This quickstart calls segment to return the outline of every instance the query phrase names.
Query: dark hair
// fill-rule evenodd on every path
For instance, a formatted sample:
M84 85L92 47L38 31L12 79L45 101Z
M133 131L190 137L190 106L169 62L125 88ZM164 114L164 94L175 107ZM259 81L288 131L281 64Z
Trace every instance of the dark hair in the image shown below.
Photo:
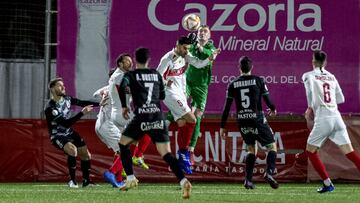
M48 84L48 88L50 89L55 86L57 82L62 81L64 80L60 77L56 77L58 78L51 79L49 83Z
M252 62L250 58L246 56L242 56L241 58L240 56L239 62L241 70L244 73L248 73L252 68Z
M150 56L150 52L148 48L140 47L136 49L135 54L135 59L137 63L144 64L148 61Z
M326 60L327 56L327 54L323 51L319 50L315 50L313 53L313 57L315 61L321 65L323 65Z
M185 45L190 45L194 42L193 41L190 37L189 35L189 37L185 36L181 36L177 41L177 44L182 45L187 44Z
M123 53L119 55L116 60L116 67L118 67L118 64L122 62L126 56L131 57L130 54L126 53Z

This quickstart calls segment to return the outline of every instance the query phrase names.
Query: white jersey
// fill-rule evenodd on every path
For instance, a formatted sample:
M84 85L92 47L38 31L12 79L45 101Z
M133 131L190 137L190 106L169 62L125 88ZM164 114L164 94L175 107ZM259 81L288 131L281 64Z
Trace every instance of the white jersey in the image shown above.
M100 107L99 114L98 112L97 118L103 121L106 120L110 120L111 116L111 105L112 104L108 103L107 104ZM104 86L96 91L93 95L95 98L99 98L104 99L109 93L109 88L108 86Z
M118 91L121 82L125 73L125 72L118 68L117 68L111 76L109 80L109 94L111 105L111 119L114 124L121 130L122 130L129 121L130 120L125 120L122 115L122 107ZM130 104L130 97L131 96L127 95L127 103ZM132 112L130 115L131 119L132 117Z
M302 79L304 83L306 91L308 106L312 108L314 112L315 116L315 120L324 118L325 117L331 117L340 116L338 109L337 104L344 102L344 96L340 87L334 75L329 72L325 70L320 71L320 68L315 68L314 70L303 74Z
M157 68L157 71L162 75L165 85L169 81L173 82L170 87L166 87L166 91L171 92L177 92L182 91L185 95L186 85L186 81L185 72L189 64L190 64L197 68L203 68L209 63L209 59L201 60L193 56L189 53L185 57L185 58L180 56L175 53L174 49L164 55L161 59L160 63Z

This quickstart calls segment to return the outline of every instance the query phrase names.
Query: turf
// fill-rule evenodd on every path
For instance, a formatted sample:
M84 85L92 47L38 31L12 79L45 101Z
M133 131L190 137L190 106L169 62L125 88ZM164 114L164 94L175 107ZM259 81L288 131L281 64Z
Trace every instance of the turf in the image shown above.
M182 200L180 187L176 184L156 184L140 183L137 189L126 191L120 191L105 183L101 184L97 187L72 189L68 188L66 184L52 183L0 183L0 202L45 202L49 203L56 202L79 202L83 203L96 202L122 202L126 203L141 202L171 203L178 202L205 202L209 203L222 202L244 202L248 203L257 202L272 202L281 203L279 202L304 203L308 202L315 203L319 203L324 202L328 203L335 202L359 202L360 196L360 188L359 184L336 184L335 192L323 194L317 194L316 189L320 184L281 184L279 189L275 190L271 189L267 184L257 184L255 190L245 190L241 184L211 183L194 183L192 196L190 200Z

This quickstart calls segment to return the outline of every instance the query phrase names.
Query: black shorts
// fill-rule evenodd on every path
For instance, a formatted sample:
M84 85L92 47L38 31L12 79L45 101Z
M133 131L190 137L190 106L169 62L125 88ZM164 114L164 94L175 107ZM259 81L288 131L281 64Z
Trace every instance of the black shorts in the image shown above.
M145 135L143 134L148 134L151 138L154 143L165 143L170 142L167 126L166 127L165 121L162 115L151 117L153 118L147 118L143 116L141 116L135 115L135 116L127 126L122 134L127 137L131 138L135 140L139 140Z
M63 150L64 147L66 143L70 142L76 146L77 147L82 147L86 145L86 144L84 141L76 131L73 131L72 133L66 136L61 135L57 136L55 136L51 139L51 143L57 148L61 150Z
M255 141L257 141L263 146L265 146L275 142L273 132L267 121L265 117L259 117L258 119L250 120L238 120L238 126L242 136L245 143L249 145L255 145Z

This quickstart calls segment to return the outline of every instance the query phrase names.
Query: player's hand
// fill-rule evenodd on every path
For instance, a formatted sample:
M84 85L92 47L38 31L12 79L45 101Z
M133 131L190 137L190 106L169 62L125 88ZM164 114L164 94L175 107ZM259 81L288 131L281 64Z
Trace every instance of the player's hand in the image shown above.
M106 106L104 105L108 104L109 100L109 96L108 95L104 95L102 99L99 104L101 106Z
M127 107L123 108L122 109L122 114L125 120L129 120L130 118L129 113L130 115L130 109Z
M272 117L277 115L277 113L276 109L274 110L268 109L268 113L267 114Z
M211 53L213 54L209 56L209 60L211 61L215 60L218 54L220 54L221 50L220 48L217 49L213 51L215 52Z
M227 136L227 129L223 128L220 128L220 134L221 138L225 140Z
M172 82L174 81L171 80L167 81L167 82L166 86L169 87L174 83Z
M92 111L93 109L93 105L87 105L89 106L85 106L82 110L81 112L84 114L86 114Z

